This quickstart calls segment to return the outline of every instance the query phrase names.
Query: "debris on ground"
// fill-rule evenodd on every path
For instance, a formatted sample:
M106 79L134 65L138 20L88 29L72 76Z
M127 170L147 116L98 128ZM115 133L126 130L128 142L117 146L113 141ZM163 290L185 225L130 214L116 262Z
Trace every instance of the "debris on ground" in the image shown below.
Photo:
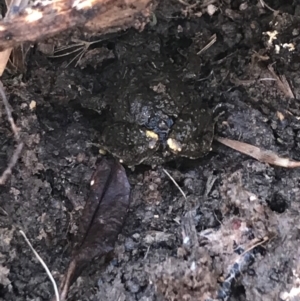
M68 289L68 300L126 301L205 300L252 301L299 301L299 260L298 227L300 189L299 185L300 169L273 164L279 158L288 158L294 162L300 161L300 119L299 40L300 6L294 1L220 1L168 0L153 3L141 1L145 6L141 14L130 14L128 26L111 28L112 32L82 33L86 19L98 15L88 14L89 8L83 8L82 27L58 33L58 27L49 28L46 34L58 34L37 42L31 47L23 43L25 56L15 56L24 59L24 68L7 68L1 77L12 117L24 146L4 185L0 186L0 298L7 301L48 300L54 297L52 283L18 231L23 230L35 250L46 263L56 282L61 283L70 264L79 253L74 252L74 242L80 242L81 222L89 205L90 180L97 167L99 157L112 158L127 179L131 189L130 204L124 225L115 234L106 257L95 247L85 268ZM10 21L3 19L1 23L0 47L10 47L37 38L32 26L43 19L35 20L28 28L20 23L30 13L18 12ZM5 112L5 106L0 101L0 159L1 173L5 170L15 151L17 142ZM254 158L217 142L216 137L244 144L251 153L254 146L259 156ZM30 14L49 8L48 22L51 15L50 9L60 1L41 7L34 3ZM33 35L5 35L10 25ZM117 1L134 13L141 7L128 7L130 1ZM273 156L273 162L262 160L263 149ZM97 231L96 244L102 236ZM64 11L71 16L73 9ZM64 10L72 2L65 2ZM73 21L80 17L75 12Z

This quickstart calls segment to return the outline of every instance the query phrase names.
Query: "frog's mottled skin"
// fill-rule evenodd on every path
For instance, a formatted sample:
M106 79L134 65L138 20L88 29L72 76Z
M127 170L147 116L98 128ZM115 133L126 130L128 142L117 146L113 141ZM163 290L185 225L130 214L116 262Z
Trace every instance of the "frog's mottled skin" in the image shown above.
M202 101L192 88L182 81L180 77L181 71L177 71L167 57L163 56L155 49L146 49L147 45L140 44L136 47L128 45L115 46L118 58L110 68L119 71L111 74L106 70L102 79L107 87L103 93L82 104L84 106L101 112L104 107L109 111L109 117L102 128L100 146L119 159L125 164L131 166L142 164L160 164L177 157L198 158L209 152L213 136L213 123L210 111L203 105ZM122 56L125 52L127 59L130 51L132 52L132 61L122 60Z
M137 124L134 123L118 122L106 127L102 135L102 147L108 151L113 155L118 158L127 165L132 166L137 165L145 161L145 159L154 157L157 150L159 146L158 140L152 138L147 136L147 131L143 128Z

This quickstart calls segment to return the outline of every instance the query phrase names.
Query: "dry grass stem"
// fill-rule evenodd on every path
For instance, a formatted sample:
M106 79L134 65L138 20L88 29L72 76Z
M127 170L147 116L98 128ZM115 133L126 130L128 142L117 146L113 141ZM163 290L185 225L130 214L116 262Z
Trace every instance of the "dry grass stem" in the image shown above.
M164 173L168 176L179 190L185 199L186 200L187 200L186 195L175 180L170 174L167 170L163 169Z
M211 36L210 39L209 43L205 46L198 52L197 51L197 55L199 55L203 53L203 52L207 50L217 41L217 37L216 34L215 34Z
M60 47L59 48L55 50L54 55L50 56L47 57L52 58L58 58L70 55L74 53L78 52L75 57L71 59L71 61L67 64L66 68L73 62L78 58L77 63L76 61L75 67L77 67L84 54L86 53L91 45L101 42L108 39L103 38L95 41L90 42L78 40L79 39L75 39L71 40L76 43ZM76 48L74 47L79 47L63 54L59 54L60 52L65 51L69 49Z
M234 140L229 139L227 138L215 137L216 140L221 143L233 149L251 157L263 163L268 163L268 164L282 167L287 168L295 168L300 167L300 162L298 161L293 161L288 158L284 158L280 157L275 153L271 151L262 149L258 147L242 142Z
M36 251L33 247L29 240L28 239L25 233L21 230L20 229L20 233L24 238L26 242L27 243L34 254L45 270L48 276L51 281L55 292L56 300L56 301L60 301L59 293L58 290L57 285L49 269L43 260Z

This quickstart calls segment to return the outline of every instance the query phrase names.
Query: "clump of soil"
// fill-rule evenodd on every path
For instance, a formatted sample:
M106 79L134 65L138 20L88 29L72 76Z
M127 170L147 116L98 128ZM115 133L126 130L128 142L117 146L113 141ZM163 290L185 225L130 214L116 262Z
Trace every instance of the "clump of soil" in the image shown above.
M166 80L162 73L175 75L190 99L184 109L191 111L190 103L199 104L216 119L215 134L268 149L295 160L300 160L299 119L299 41L300 5L279 0L269 4L273 7L262 6L263 1L227 1L210 3L171 1L161 1L155 12L156 23L148 24L141 33L132 29L107 38L93 46L76 67L69 56L58 59L49 58L35 48L31 50L26 74L19 76L6 75L3 82L25 145L23 153L9 181L0 190L0 297L4 300L50 300L54 294L51 282L18 231L23 229L59 283L68 266L83 207L88 194L89 182L99 156L105 126L117 121L119 116L139 129L150 125L138 121L141 114L126 115L118 110L124 88L127 104L133 99L138 105L139 89L134 90L134 81L126 88L122 77L135 78L134 72L150 72ZM131 203L126 222L113 253L108 257L98 259L88 266L70 289L69 300L124 300L128 301L197 300L247 300L252 301L299 300L299 254L298 237L299 195L299 169L285 169L261 163L211 140L211 150L196 160L176 155L169 160L146 162L131 169L125 165L131 188ZM14 150L14 139L2 108L2 117L0 121L1 169L5 169L7 162ZM179 119L181 111L171 115L166 134ZM183 195L164 171L168 171L183 191ZM180 86L165 83L171 94ZM158 156L163 159L163 149L157 148ZM160 115L162 121L168 122L168 116ZM34 100L37 107L29 106ZM150 130L155 132L157 123Z

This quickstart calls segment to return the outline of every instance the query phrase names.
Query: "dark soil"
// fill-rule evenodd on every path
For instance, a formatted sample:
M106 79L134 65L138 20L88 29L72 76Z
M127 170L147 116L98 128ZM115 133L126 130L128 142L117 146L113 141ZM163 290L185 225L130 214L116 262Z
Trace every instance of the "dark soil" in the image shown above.
M190 1L191 6L187 6L176 0L162 2L155 12L157 23L147 25L143 32L131 30L110 36L93 45L76 67L71 55L57 59L49 58L35 47L30 51L26 74L17 76L7 73L3 82L25 145L24 151L9 180L0 190L0 300L50 300L53 295L53 288L45 272L20 234L19 229L24 231L39 254L47 264L58 283L68 266L74 238L89 189L89 182L99 155L99 145L121 159L121 153L112 151L115 145L103 143L103 133L106 128L119 122L130 123L135 129L146 128L159 134L162 145L153 152L138 152L143 164L135 160L136 152L126 153L126 157L135 168L128 168L127 173L131 186L131 204L125 225L116 244L114 254L97 260L87 266L70 291L69 300L119 301L206 300L257 301L300 300L300 273L299 222L300 204L299 169L285 169L264 164L215 142L197 159L173 154L169 157L162 152L165 136L184 110L187 116L196 109L202 110L203 118L216 117L215 134L259 146L295 160L300 160L300 54L300 6L297 1L266 1L276 12L262 6L259 0L216 1L212 4L219 9L210 16L207 11L208 4ZM151 116L158 114L157 107L153 107L147 93L138 89L140 82L147 82L149 71L152 78L159 75L171 94L182 86L189 101L170 111L150 124L140 119L141 115L132 115L129 103L133 98L137 109L143 103ZM3 171L15 147L13 136L3 108L0 123L0 166ZM204 123L196 117L194 127L203 129L214 124L211 118ZM186 194L186 199L163 170L167 170ZM203 50L215 33L216 41L207 50ZM278 79L269 71L268 66L272 66ZM168 128L156 127L164 121ZM32 101L36 101L36 108L31 108ZM283 88L279 80L287 83Z

